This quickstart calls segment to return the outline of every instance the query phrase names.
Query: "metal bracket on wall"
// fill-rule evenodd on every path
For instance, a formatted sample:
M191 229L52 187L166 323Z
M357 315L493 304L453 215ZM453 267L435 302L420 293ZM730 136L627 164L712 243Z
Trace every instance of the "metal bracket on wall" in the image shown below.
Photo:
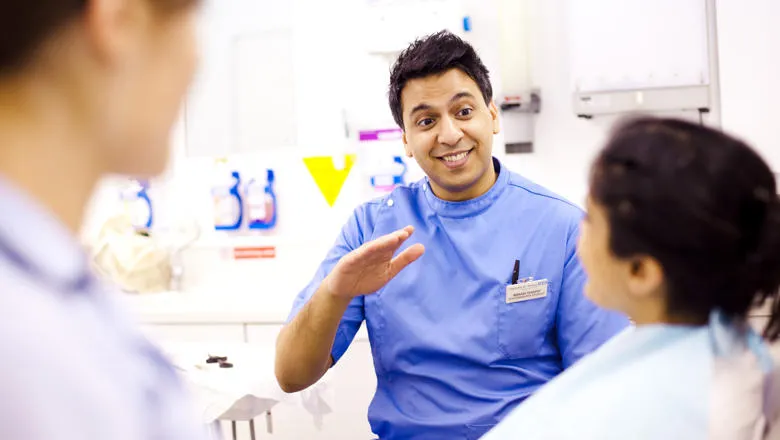
M518 95L509 95L505 96L499 106L502 112L536 113L541 112L541 92L537 89L533 89L528 94Z
M532 89L524 93L513 95L505 95L501 100L499 107L503 115L503 129L505 136L505 152L508 154L527 154L533 152L534 125L534 120L533 115L540 113L541 109L541 93L539 89Z

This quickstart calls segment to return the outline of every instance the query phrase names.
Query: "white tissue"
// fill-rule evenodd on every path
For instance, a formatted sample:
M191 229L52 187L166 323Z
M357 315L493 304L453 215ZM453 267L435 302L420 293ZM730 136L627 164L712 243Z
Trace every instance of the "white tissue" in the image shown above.
M169 252L157 243L153 238L138 234L132 225L130 219L124 216L117 216L106 221L102 226L98 235L97 243L93 248L93 262L98 271L115 282L124 290L131 292L141 293L167 290L170 283L171 270L169 262Z

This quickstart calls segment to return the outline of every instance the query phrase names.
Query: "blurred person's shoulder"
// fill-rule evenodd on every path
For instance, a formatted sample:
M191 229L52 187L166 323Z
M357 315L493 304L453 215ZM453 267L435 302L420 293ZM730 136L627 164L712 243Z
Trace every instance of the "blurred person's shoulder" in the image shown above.
M13 336L17 338L31 337L37 334L40 335L50 330L56 329L64 311L62 298L58 298L58 293L53 291L39 280L26 276L20 272L16 266L9 264L5 259L0 259L0 341L5 341L7 336Z
M113 347L123 345L115 337L115 328L106 323L91 294L102 294L106 292L70 292L49 286L33 277L26 277L14 266L0 259L0 352L4 356L0 366L0 420L4 434L9 430L20 434L16 438L42 439L47 438L98 438L129 439L139 433L140 425L133 427L140 419L134 404L135 397L129 387L131 369L121 364L126 358L117 354Z

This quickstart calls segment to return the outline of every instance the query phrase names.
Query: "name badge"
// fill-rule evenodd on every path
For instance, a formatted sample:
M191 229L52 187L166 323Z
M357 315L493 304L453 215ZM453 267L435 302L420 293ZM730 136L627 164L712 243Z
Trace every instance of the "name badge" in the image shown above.
M548 280L536 280L534 281L529 281L507 286L506 291L506 303L508 304L525 301L547 297L548 287Z

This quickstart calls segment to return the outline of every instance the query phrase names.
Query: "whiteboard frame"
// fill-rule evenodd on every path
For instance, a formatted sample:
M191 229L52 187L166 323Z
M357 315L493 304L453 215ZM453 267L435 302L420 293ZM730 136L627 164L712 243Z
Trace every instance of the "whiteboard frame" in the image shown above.
M709 114L708 121L710 125L720 126L720 107L717 41L717 24L715 0L705 0L709 79L708 84L676 87L642 88L623 90L590 91L586 92L575 90L572 97L574 113L579 117L586 118L602 115L612 115L622 113L677 111L697 111L702 114Z

